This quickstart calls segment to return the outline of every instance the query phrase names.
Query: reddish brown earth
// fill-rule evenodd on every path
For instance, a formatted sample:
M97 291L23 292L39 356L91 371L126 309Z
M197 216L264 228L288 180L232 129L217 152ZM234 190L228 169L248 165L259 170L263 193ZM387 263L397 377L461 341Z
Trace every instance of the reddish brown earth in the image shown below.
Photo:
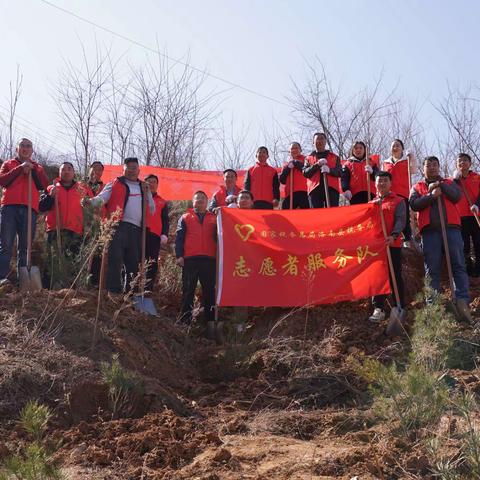
M368 323L369 301L289 311L278 309L251 309L245 334L235 335L234 314L229 308L221 313L227 325L226 342L220 346L203 338L203 330L196 326L189 332L175 323L177 296L158 293L154 301L161 307L159 319L139 314L118 298L105 297L101 303L97 340L92 349L96 309L96 293L87 291L42 293L25 297L8 290L0 292L0 459L19 449L27 439L15 421L26 400L34 397L54 410L47 437L49 443L62 442L56 456L68 478L75 479L372 479L429 478L429 461L420 442L409 441L392 433L392 427L373 418L366 386L354 373L350 358L365 355L387 361L403 355L408 349L408 339L386 337L383 326ZM100 362L108 362L116 351L124 368L137 374L142 381L142 390L128 403L128 418L112 419L111 402L100 372ZM412 299L423 283L422 262L412 254L406 272L410 324L417 304ZM472 391L480 391L479 369L453 371L452 375ZM475 317L480 319L480 303L477 297L472 304ZM475 298L480 292L480 281L471 286Z

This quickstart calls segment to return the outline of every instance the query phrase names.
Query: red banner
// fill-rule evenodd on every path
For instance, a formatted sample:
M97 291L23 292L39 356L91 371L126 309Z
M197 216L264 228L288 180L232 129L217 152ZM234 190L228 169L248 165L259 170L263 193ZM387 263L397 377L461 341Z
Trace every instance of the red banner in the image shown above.
M221 306L273 306L292 307L352 300L390 292L387 258L378 205L365 204L355 206L320 209L285 211L242 210L223 208L218 217L219 247L219 266L217 292L217 304Z
M182 170L140 165L140 178L144 179L147 175L152 174L156 175L159 179L159 194L167 200L190 200L194 192L200 190L204 191L210 198L223 182L223 175L221 171L212 171ZM123 174L123 165L106 165L102 179L106 183ZM243 186L243 183L245 171L237 171L238 176L237 185Z

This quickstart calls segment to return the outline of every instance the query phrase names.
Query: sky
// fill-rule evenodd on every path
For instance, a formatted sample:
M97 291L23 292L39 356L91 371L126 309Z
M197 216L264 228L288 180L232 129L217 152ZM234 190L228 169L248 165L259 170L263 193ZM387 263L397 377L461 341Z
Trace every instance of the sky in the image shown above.
M184 59L189 52L191 65L278 101L273 101L228 85L215 78L208 78L206 85L209 91L222 92L217 121L229 124L232 118L237 129L247 128L250 142L263 142L262 129L273 127L292 131L293 116L285 98L292 92L292 81L302 84L307 78L307 63L319 58L333 84L340 84L353 93L374 82L383 71L385 90L398 85L398 93L423 106L422 119L430 133L443 128L432 106L446 95L447 85L462 86L476 83L480 75L480 63L475 60L478 46L477 21L480 16L480 2L464 0L452 1L442 0L344 0L340 1L308 0L287 1L174 0L50 0L54 4L110 30L154 49L158 48L174 59ZM151 52L58 10L42 0L0 0L2 65L0 79L0 117L8 104L9 81L14 80L18 65L23 75L22 94L18 110L17 136L29 136L46 148L62 151L70 149L50 93L66 58L76 65L81 62L81 44L90 55L96 42L139 67L153 56Z

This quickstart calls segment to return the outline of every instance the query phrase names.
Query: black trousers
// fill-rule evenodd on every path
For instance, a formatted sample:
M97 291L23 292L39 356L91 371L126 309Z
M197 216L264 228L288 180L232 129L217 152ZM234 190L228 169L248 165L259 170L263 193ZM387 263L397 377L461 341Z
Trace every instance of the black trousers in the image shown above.
M215 320L215 313L213 308L215 304L216 261L213 257L191 257L185 259L182 274L182 281L183 287L181 313L181 320L187 324L191 323L194 298L196 288L199 280L202 288L202 292L204 311L204 318L206 322Z
M160 249L160 237L157 235L147 230L146 241L146 259L147 263L146 274L146 290L152 292L154 286L155 280L158 270L158 260Z
M307 192L303 191L297 191L293 193L293 209L306 209L310 208ZM288 196L283 199L282 204L282 210L290 209L290 196Z
M102 259L101 255L95 253L92 259L90 270L89 275L90 273L90 285L94 287L98 286L99 285L101 266Z
M400 307L404 307L405 303L404 294L404 286L402 276L402 267L401 269L402 261L402 249L399 247L391 247L390 249L395 278L397 283L399 294L401 304ZM379 308L384 309L385 301L388 295L380 295L373 297L372 304L374 308ZM391 288L392 290L393 304L397 306L393 288L392 273L393 272L389 271L389 276Z
M59 275L63 277L70 277L69 273L73 274L75 267L75 258L80 252L80 248L82 241L82 236L70 230L62 229L60 232L61 246L62 252L59 254L68 261L63 266L62 271L59 271L57 244L57 234L56 229L47 233L48 259L47 268L43 269L42 282L44 288L50 289L52 284L54 284L58 281L63 280L68 282L74 278L59 278Z
M461 230L464 247L464 254L468 275L476 274L480 274L480 228L478 225L474 216L461 217ZM472 242L474 247L475 261L474 265L471 256L471 246Z
M311 208L325 208L327 207L325 195L325 190L322 183L313 190L308 194L309 203ZM331 207L335 207L339 205L339 192L332 187L328 187L329 201Z
M368 203L369 199L368 198L368 192L366 191L360 191L353 195L350 201L350 205L352 205L363 204ZM370 200L371 200L376 197L375 196L372 192L370 195Z
M405 241L410 241L412 238L412 232L410 214L410 208L408 199L404 199L405 204L406 208L406 224L404 229L402 233L403 233Z
M137 275L141 254L141 228L135 225L125 222L120 222L116 228L115 232L109 246L108 257L108 263L106 285L107 290L113 293L119 293L130 290L130 282ZM124 267L125 273L124 279L122 283L122 267Z
M273 210L273 204L269 202L261 200L256 200L255 199L253 208L256 209L262 209Z

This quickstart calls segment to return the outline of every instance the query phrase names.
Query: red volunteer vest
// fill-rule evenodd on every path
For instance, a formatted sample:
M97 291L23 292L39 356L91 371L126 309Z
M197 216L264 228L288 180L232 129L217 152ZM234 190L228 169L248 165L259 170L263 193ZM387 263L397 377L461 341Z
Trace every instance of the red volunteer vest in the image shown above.
M398 205L399 204L404 201L402 197L392 192L390 194L383 198L381 204L384 217L385 221L386 231L387 235L390 235L393 229L395 220L395 211ZM395 247L401 247L402 245L403 236L401 233L394 242L392 246ZM375 203L372 201L368 203Z
M72 231L80 235L83 235L83 209L81 203L82 199L86 196L91 197L92 195L91 189L85 184L77 182L69 189L67 189L61 185L59 179L55 179L55 184L57 187L57 193L59 210L60 228ZM46 228L47 232L56 230L56 210L54 205L52 209L47 212L46 219ZM50 193L53 188L53 184L47 187L47 193Z
M392 181L391 190L398 195L402 196L404 198L408 198L410 193L409 190L409 178L408 163L409 159L407 158L399 160L392 164L391 158L389 158L384 161L382 166L382 170L388 172L392 175Z
M216 247L215 234L217 226L216 219L216 215L207 211L202 224L193 209L189 209L182 217L186 227L186 232L184 246L184 257L203 256L216 257Z
M308 194L320 185L321 173L319 169L311 178L307 178L307 188ZM337 191L340 191L340 178L335 177L327 174L327 185L331 187ZM337 155L332 152L329 152L326 158L327 162L327 166L332 170L336 165ZM317 162L317 158L313 155L309 155L306 159L306 163L309 165L313 165Z
M307 180L301 171L295 168L291 170L291 171L287 178L285 186L285 195L288 196L290 195L290 190L291 180L290 175L293 171L293 192L307 192L308 188L307 187ZM302 155L293 160L298 161L304 164L306 158ZM288 161L284 166L288 165Z
M218 190L214 193L213 197L215 197L216 202L216 206L218 207L227 206L226 202L227 192L226 186L220 186ZM234 191L234 195L238 195L241 189L236 185L235 186Z
M468 194L470 201L474 204L477 200L479 196L480 192L480 175L470 170L466 178L462 178L456 183L458 183L462 193L462 196L460 200L456 205L456 207L459 213L460 217L464 217L473 216L473 213L471 212L467 197L465 194L465 189Z
M119 221L123 220L123 211L128 200L129 189L125 182L125 177L117 177L114 181L112 187L111 195L109 200L105 206L106 206L107 217L110 218L118 208L120 211L120 216ZM143 199L143 189L142 191L142 202L146 200ZM141 184L143 182L138 182ZM147 212L149 210L147 207Z
M248 170L250 179L250 190L254 197L254 201L265 201L273 204L274 197L273 190L273 177L277 175L277 170L273 167L267 164L261 164L257 162L255 165Z
M455 204L454 204L443 195L441 197L443 201L444 208L446 212L447 220L447 224L452 225L461 225L460 216ZM431 206L430 206L418 212L416 212L419 229L421 232L422 229L430 224L430 212ZM429 193L427 184L424 180L414 185L413 189L423 197ZM451 184L453 180L448 179L444 180L447 184Z
M153 198L155 205L155 213L152 215L149 208L147 208L146 222L146 226L151 232L160 237L162 233L163 226L162 217L162 212L167 202L160 196L157 193Z
M350 189L352 196L360 192L368 192L367 175L366 170L365 172L366 161L364 160L357 162L352 161L348 159L343 162L343 164L350 172ZM370 185L370 189L371 193L375 195L376 193L375 181L370 179L369 178ZM370 157L369 162L369 166L378 166L378 160Z
M1 205L28 205L28 175L24 175L22 172L7 187L3 187L2 191ZM2 165L2 172L6 173L21 165L21 162L15 158L5 161ZM38 213L39 203L39 193L32 178L32 209ZM43 172L43 167L36 162L32 162L37 172Z

